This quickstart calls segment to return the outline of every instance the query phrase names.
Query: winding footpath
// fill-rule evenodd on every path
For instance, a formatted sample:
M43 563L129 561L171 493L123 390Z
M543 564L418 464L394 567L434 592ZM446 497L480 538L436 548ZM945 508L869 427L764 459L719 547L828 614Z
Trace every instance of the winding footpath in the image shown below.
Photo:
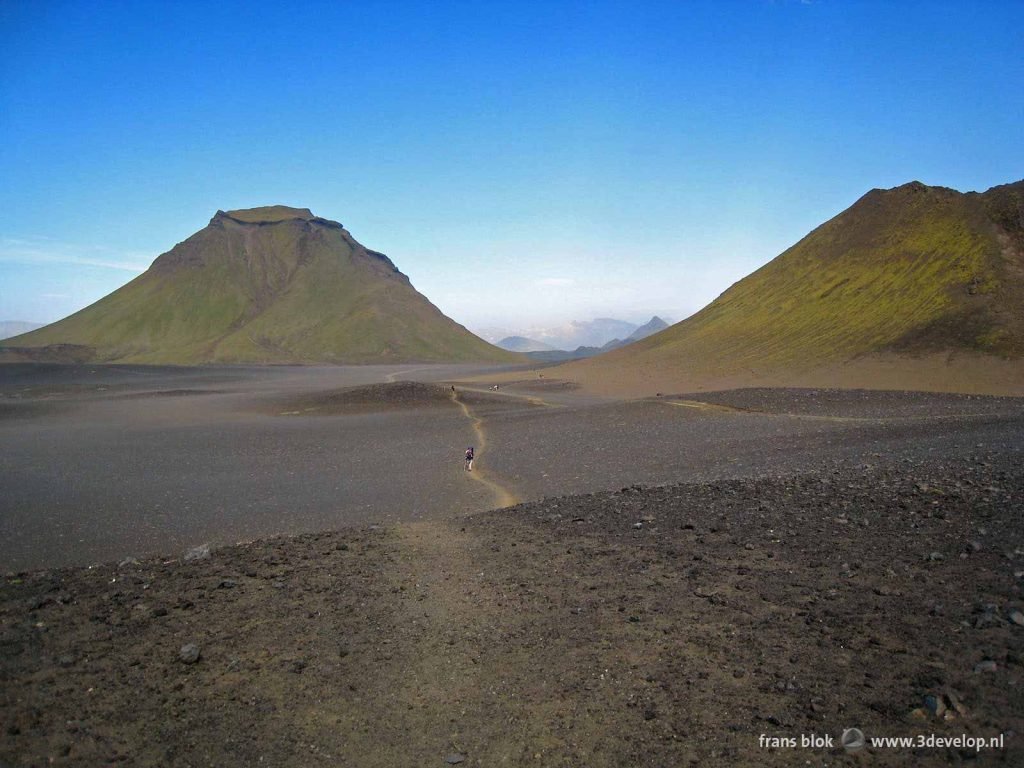
M479 464L479 459L476 459L474 471L468 473L472 479L482 483L491 490L495 498L495 508L501 508L515 505L520 502L519 498L502 484L492 479L486 471ZM473 413L466 403L459 398L457 391L453 389L450 393L451 399L471 422L476 438L476 452L480 454L484 453L487 442L483 421Z

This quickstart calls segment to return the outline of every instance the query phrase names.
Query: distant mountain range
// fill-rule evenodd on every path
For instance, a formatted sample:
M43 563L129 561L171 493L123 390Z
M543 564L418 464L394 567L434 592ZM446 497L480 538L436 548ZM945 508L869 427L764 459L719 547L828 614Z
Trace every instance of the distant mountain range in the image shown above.
M496 346L509 351L522 353L526 353L544 351L555 351L553 347L538 341L521 336L509 336L496 342Z
M523 359L484 341L439 312L384 255L364 248L339 223L315 216L307 209L271 206L216 213L207 226L155 260L147 272L94 304L58 322L7 340L0 350L0 359L71 359L79 361L182 364L221 363L251 363L488 362L515 362Z
M645 324L637 328L624 340L626 344L641 340L669 327L670 323L655 315Z
M16 336L43 327L44 324L20 321L0 321L0 340Z
M669 323L654 315L651 320L641 326L626 321L610 318L599 318L587 321L573 321L565 325L547 328L536 328L504 337L495 342L497 346L511 351L527 353L542 352L559 352L572 357L584 357L638 340L668 327ZM558 359L571 359L564 356Z
M508 350L525 353L532 359L544 362L558 362L586 358L612 350L642 339L668 327L668 323L655 315L650 321L640 327L620 321L610 321L606 319L591 322L602 323L606 329L613 323L633 326L634 330L623 340L614 338L599 346L580 345L571 350L555 349L539 341L519 336L508 337L497 342L498 346ZM588 325L584 323L576 323L577 326Z
M637 328L636 324L612 318L598 318L588 321L574 321L563 327L551 329L547 335L537 336L537 340L549 345L553 348L571 350L580 346L601 347L614 339L624 339L633 333Z
M796 384L824 380L826 372L842 386L878 386L883 379L890 386L999 391L1024 390L1020 364L1024 358L1024 180L976 194L913 182L889 190L871 190L847 210L823 224L765 266L735 284L700 312L656 335L601 356L569 364L557 374L587 382L634 381L678 392L694 386L736 386L753 378L772 384Z

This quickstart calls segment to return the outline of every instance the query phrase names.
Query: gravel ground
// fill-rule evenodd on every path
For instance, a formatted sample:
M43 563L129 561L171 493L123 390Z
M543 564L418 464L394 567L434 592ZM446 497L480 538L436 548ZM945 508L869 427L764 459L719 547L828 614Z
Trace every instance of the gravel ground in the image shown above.
M409 403L397 397L375 411L364 402L327 403L342 416L304 410L350 386L366 387L365 380L403 372L405 368L324 370L266 369L172 369L155 373L147 369L81 369L73 376L64 366L44 367L42 372L0 365L0 570L92 563L184 549L203 542L223 544L275 534L316 531L363 523L415 519L485 509L492 495L461 475L461 458L475 433L458 408L443 395ZM453 367L441 366L420 373L448 375ZM410 385L394 384L387 390L402 395Z
M1021 764L1024 721L1023 470L1006 454L979 450L972 458L934 461L904 459L794 476L646 488L551 499L457 519L272 539L196 553L197 557L7 575L0 591L1 760L11 765L444 765L461 758L466 765L711 766L862 765L866 754L848 755L839 747L765 749L759 738L832 737L855 725L869 736L1004 736L1003 749L867 747L871 765Z
M535 408L486 414L492 468L523 500L615 488L636 483L651 484L776 475L830 467L837 461L853 464L875 463L886 457L966 456L982 446L1019 455L1024 446L1024 403L1017 399L999 404L1000 412L982 409L922 418L850 418L849 413L860 405L844 403L812 415L751 412L674 405L665 400L648 400L578 408ZM901 413L919 411L911 398ZM875 409L892 411L885 403Z
M906 393L747 390L610 403L552 383L461 394L401 382L406 376L439 382L465 374L462 369L238 370L100 371L96 383L54 367L40 373L0 366L0 557L7 572L0 587L0 765L305 766L309 765L714 766L1024 764L1024 461L1024 409L1020 400ZM874 746L850 755L836 741L851 726L870 736L1003 737L1000 748ZM461 470L461 450L486 435L478 479ZM498 491L528 503L485 512ZM834 745L803 749L798 740L814 733Z
M985 415L1024 415L1024 398L1000 397L962 394L844 389L785 389L749 388L719 392L706 392L674 396L669 399L698 401L757 412L796 415L807 415L846 418L881 419L899 419L949 417L960 418Z

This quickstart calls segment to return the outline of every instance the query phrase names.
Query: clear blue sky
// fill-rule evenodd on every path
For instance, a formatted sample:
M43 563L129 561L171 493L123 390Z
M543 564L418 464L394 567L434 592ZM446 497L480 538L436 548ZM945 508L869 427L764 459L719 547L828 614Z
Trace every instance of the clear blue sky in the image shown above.
M639 320L656 311L682 318L872 189L913 180L976 191L1024 177L1024 2L768 2L597 2L101 3L4 0L0 5L0 320L52 321L99 298L140 272L158 255L206 224L217 210L284 202L343 222L365 246L386 252L443 311L473 328L514 327L602 316Z

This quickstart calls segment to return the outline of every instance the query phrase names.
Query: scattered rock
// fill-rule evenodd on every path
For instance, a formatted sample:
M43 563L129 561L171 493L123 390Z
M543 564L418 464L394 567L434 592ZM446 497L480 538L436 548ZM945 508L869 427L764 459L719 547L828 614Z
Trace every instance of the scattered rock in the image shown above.
M179 660L186 664L194 664L199 660L201 655L199 646L193 643L189 643L182 646L179 652Z
M998 670L998 664L993 660L987 659L977 663L974 667L974 672L977 673L994 672Z
M445 762L450 765L455 765L464 762L465 756L459 753L454 753L449 755L445 758Z
M1014 610L1009 611L1008 616L1009 621L1016 625L1020 626L1024 626L1024 613L1016 609L1012 609Z
M53 599L47 595L38 595L31 598L27 601L27 606L30 611L39 609L53 603Z
M994 606L986 606L979 612L974 621L974 627L977 629L983 629L994 626L1000 625L1002 621L997 614Z
M210 556L210 546L208 543L204 543L189 550L184 554L183 559L186 562L190 562L198 560L208 559Z

